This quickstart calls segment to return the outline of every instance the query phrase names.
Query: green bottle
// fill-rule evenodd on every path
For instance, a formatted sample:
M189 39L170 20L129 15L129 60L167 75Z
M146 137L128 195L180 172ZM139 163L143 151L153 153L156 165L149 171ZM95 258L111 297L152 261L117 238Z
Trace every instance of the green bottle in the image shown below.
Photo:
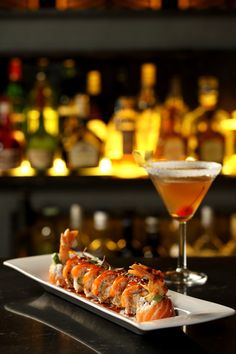
M39 89L37 95L36 100L36 104L38 108L39 114L39 125L37 130L29 136L28 140L27 151L27 157L30 162L31 166L36 169L39 173L43 173L52 166L55 153L57 149L57 139L52 135L47 132L44 125L44 117L43 113L44 103L43 91Z

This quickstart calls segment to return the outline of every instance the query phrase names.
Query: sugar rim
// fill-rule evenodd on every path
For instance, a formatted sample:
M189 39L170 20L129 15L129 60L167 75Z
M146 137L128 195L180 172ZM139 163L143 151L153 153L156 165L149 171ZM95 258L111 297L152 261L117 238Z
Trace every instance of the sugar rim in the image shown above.
M222 166L220 163L203 161L158 161L160 162L154 161L155 162L150 162L144 167L149 174L164 177L202 177L206 176L215 177L220 173Z

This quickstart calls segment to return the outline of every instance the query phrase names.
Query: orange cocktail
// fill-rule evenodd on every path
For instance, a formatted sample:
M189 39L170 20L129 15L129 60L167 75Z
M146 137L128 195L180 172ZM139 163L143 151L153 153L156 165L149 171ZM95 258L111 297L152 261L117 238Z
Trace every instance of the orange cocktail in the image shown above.
M197 209L210 186L213 180L213 177L199 177L167 178L160 178L154 175L150 175L151 178L156 188L160 194L171 216L179 221L186 221L190 219L193 215Z
M177 268L174 270L166 272L166 282L178 285L186 285L190 286L196 284L203 284L207 279L207 274L190 271L187 267L186 242L186 222L193 216L216 176L220 173L222 165L214 162L194 161L150 161L149 158L146 162L139 153L135 153L136 160L145 168L162 199L171 217L179 221L179 252Z

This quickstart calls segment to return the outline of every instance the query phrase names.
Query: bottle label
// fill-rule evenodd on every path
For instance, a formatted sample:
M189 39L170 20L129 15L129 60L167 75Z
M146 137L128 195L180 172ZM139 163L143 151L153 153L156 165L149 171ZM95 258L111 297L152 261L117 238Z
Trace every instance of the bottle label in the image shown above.
M224 153L224 143L217 139L209 140L211 139L207 140L200 146L200 157L202 160L209 161L221 162L223 161Z
M6 170L11 169L16 167L20 164L21 158L20 150L18 149L3 149L0 153L0 169L2 170Z
M89 143L80 141L74 145L68 153L68 160L69 166L73 168L90 167L94 167L98 165L99 156L99 152L97 148L90 144Z
M40 170L44 170L50 167L51 167L54 155L52 151L37 149L29 149L27 153L28 160L29 160L32 167L37 169Z
M169 160L177 160L182 159L185 155L185 146L184 142L181 138L177 137L167 138L164 144L163 155L163 157Z

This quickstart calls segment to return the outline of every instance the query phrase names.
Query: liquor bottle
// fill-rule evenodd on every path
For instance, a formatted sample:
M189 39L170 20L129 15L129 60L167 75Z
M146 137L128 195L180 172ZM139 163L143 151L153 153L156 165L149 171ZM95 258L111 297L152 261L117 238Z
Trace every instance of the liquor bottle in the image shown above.
M105 256L111 256L116 250L116 243L111 239L110 234L109 215L107 212L98 210L94 212L93 217L93 229L91 233L92 240L88 247L88 251L92 253L94 255L100 258L102 258Z
M92 70L87 73L86 84L86 91L89 96L89 101L90 99L89 105L90 109L89 110L89 119L102 119L103 115L102 116L101 101L101 90L102 88L101 75L100 71L96 70Z
M102 154L103 148L103 143L93 132L89 130L86 124L87 123L89 108L89 99L88 95L82 94L78 94L75 98L75 104L70 116L68 118L65 127L64 133L62 139L64 154L68 168L73 172L77 172L79 168L96 167Z
M0 170L5 171L19 166L22 158L22 147L19 142L15 137L14 131L11 124L10 117L10 103L8 99L3 96L0 100Z
M107 140L105 148L105 156L109 158L113 164L120 166L124 162L128 161L133 162L132 152L135 147L135 132L136 126L137 112L135 109L135 101L133 97L122 96L117 100L114 113L110 120L108 124L107 133Z
M18 139L22 145L25 143L25 134L24 136L25 122L24 110L25 104L24 91L22 83L22 63L21 59L17 58L13 58L9 60L8 73L8 82L5 93L9 100L11 105L11 119L12 127L14 131L16 139Z
M136 140L136 149L143 151L156 151L160 128L161 119L160 106L158 106L158 100L156 96L154 88L156 83L156 65L152 63L146 63L141 65L141 89L137 101L138 111L139 113L137 117L136 126L136 132L135 136Z
M75 60L71 59L65 59L62 63L61 77L60 94L59 103L59 107L61 106L68 105L70 102L74 97L78 91L79 87L76 64Z
M37 65L37 71L35 81L32 89L29 95L29 106L27 114L27 133L30 134L34 132L38 129L39 123L39 113L36 100L37 100L38 92L40 90L44 100L44 106L43 110L44 122L45 128L48 133L53 135L57 137L59 132L58 113L56 109L56 94L55 90L50 83L48 77L48 70L49 62L47 58L39 58Z
M220 125L221 121L228 118L228 114L225 110L218 108L219 84L218 79L213 76L203 76L198 79L198 100L199 104L197 108L187 113L184 118L182 126L182 133L184 137L188 139L188 155L195 158L199 158L196 151L197 147L198 147L197 134L199 132L205 131L207 126L205 116L206 112L210 111L214 111L214 124L214 129L220 133Z
M187 152L187 141L183 136L181 132L182 120L187 111L187 107L182 96L180 82L179 78L175 77L171 81L169 93L162 107L161 114L161 122L160 133L158 141L157 148L155 154L158 159L169 160L181 160L186 158Z
M214 213L212 208L208 206L203 206L201 209L201 226L203 230L202 234L195 242L193 247L195 252L196 257L197 256L216 256L220 254L223 245L222 242L218 236L215 232L214 227Z
M52 166L53 161L55 153L57 149L57 141L55 137L47 132L45 128L44 121L44 98L43 87L37 89L36 106L39 113L39 125L37 130L33 133L28 136L27 147L27 156L30 163L32 167L36 169L38 173L45 173L48 168Z
M61 143L64 137L65 130L68 130L67 125L70 120L70 116L74 113L74 107L73 100L79 89L78 84L76 65L75 61L72 59L65 59L62 64L61 73L61 81L59 97L58 113L59 117L59 142ZM63 149L63 143L62 145L62 151Z
M159 255L159 251L158 251L160 244L161 240L160 229L160 223L159 218L152 216L150 216L145 218L145 244L143 248L143 255L145 258L149 258L158 257Z
M86 84L86 92L89 97L89 112L87 124L87 128L95 134L99 139L105 143L107 135L107 129L105 121L107 121L107 117L104 115L104 111L103 107L104 105L102 97L102 87L101 72L97 70L92 70L87 73Z
M197 143L196 154L200 160L207 161L213 161L223 163L224 158L225 154L225 139L224 135L220 132L216 130L215 125L215 110L209 110L204 113L201 123L202 127L202 131L197 132L196 137ZM203 123L205 124L203 128Z

